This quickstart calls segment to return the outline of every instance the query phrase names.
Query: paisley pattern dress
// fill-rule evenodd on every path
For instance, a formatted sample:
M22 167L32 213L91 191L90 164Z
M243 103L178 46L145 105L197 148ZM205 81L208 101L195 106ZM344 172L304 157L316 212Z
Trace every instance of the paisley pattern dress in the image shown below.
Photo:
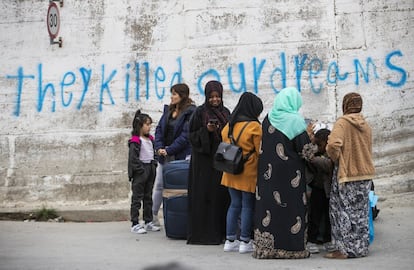
M295 258L307 258L310 254L306 248L307 222L307 206L305 172L305 161L301 158L300 154L305 144L309 143L309 138L306 132L302 133L290 140L282 133L270 124L267 115L262 124L263 130L261 152L259 158L258 175L256 193L255 225L254 236L254 248L253 257L260 259Z
M336 166L334 170L332 182L332 187L330 195L330 216L332 232L332 238L337 250L351 258L368 256L369 234L369 226L368 222L369 206L369 192L371 188L372 181L370 180L347 182L342 184L338 184L337 177L338 167Z

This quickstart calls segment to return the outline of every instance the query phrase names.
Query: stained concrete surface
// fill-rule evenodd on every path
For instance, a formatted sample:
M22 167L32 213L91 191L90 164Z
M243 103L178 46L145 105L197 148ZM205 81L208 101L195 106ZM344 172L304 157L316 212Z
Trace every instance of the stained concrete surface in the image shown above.
M210 270L217 269L376 269L412 269L414 262L414 193L406 193L392 196L379 202L378 206L381 211L375 223L375 239L370 248L370 254L366 258L342 260L331 260L323 258L324 252L312 256L308 259L294 260L259 260L252 258L250 254L227 253L223 252L223 245L217 246L208 246L186 245L185 240L175 240L167 238L164 231L148 233L144 235L133 234L129 231L130 225L128 221L106 222L66 222L62 223L40 222L0 221L0 269L69 269L206 269Z

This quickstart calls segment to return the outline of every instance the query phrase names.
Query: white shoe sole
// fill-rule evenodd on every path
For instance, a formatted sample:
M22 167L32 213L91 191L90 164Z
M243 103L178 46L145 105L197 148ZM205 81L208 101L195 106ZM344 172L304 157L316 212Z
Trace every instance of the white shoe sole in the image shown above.
M251 253L254 251L252 250L239 250L239 252L240 254Z
M225 253L226 252L238 252L239 250L238 246L237 248L227 248L223 249Z

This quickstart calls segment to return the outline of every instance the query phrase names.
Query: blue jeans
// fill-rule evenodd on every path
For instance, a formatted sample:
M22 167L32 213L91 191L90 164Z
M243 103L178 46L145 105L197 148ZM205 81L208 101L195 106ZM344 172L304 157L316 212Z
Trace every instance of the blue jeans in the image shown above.
M237 233L239 226L238 220L240 216L240 240L248 242L251 238L253 227L255 197L255 193L246 192L238 190L232 188L228 188L231 199L231 202L227 212L226 237L229 240L237 240Z

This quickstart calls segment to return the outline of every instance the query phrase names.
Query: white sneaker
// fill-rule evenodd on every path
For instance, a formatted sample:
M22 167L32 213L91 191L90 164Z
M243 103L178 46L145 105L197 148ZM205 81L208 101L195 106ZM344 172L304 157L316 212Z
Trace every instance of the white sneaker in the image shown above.
M335 245L331 242L328 242L324 244L324 247L327 252L332 252L336 250L336 249Z
M251 240L247 243L243 241L240 241L239 252L240 253L249 253L254 251L253 245L253 241Z
M158 216L155 216L154 214L153 218L153 222L152 220L153 225L158 226L156 227L160 227L160 222Z
M226 240L224 245L224 249L222 249L226 252L239 251L240 242L241 241L237 240L232 241Z
M318 247L315 243L308 242L307 245L307 250L312 254L316 254L320 252L320 251Z
M158 226L156 226L152 223L154 222L150 222L144 225L144 229L147 231L151 231L155 232L156 231L160 231L160 227Z
M146 229L140 224L138 224L136 225L132 227L131 226L131 231L132 233L143 234L147 233Z

